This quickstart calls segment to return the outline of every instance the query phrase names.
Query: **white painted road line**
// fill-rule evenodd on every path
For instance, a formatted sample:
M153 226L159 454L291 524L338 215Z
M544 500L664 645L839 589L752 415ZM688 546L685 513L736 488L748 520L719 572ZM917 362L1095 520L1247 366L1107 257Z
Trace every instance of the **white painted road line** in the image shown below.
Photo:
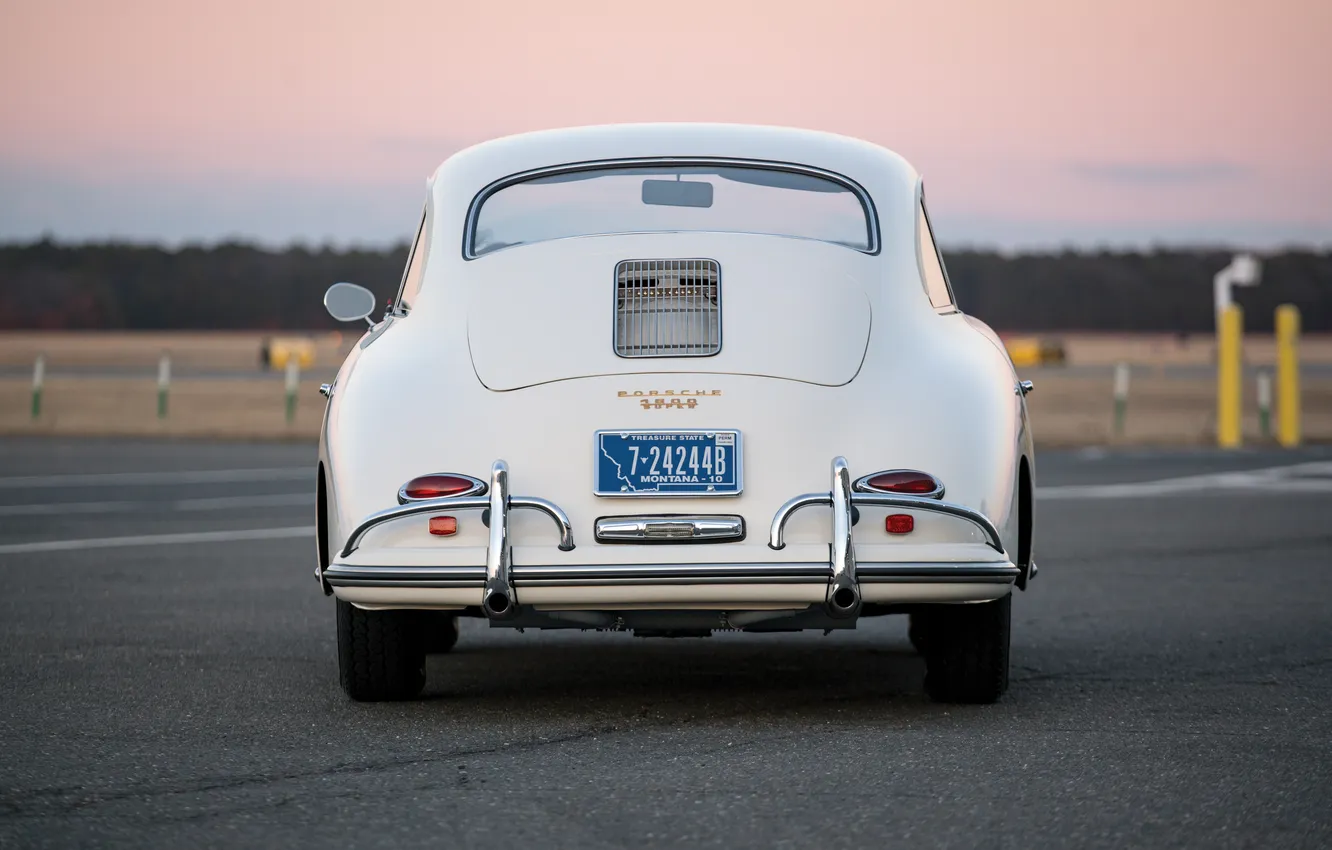
M1036 497L1042 500L1135 498L1184 494L1232 495L1258 492L1281 493L1332 493L1332 462L1318 461L1305 463L1240 471L1204 474L1151 481L1093 485L1069 485L1037 488Z
M310 491L292 494L275 494L256 496L214 497L176 500L166 504L170 510L189 511L202 511L254 507L285 507L313 505L315 501L315 494L312 487Z
M0 545L0 555L124 547L212 543L306 537L313 538L315 531L314 526L291 527L200 532L51 541Z
M160 501L116 501L53 503L13 505L0 505L0 517L142 512L149 513L167 511L209 511L233 509L287 507L313 505L315 498L313 491L304 493L200 498Z
M62 503L7 505L0 506L0 516L14 516L71 515L123 512L134 510L149 510L149 503L139 502L106 501L100 502Z
M310 466L277 468L201 470L191 471L113 473L68 474L43 476L25 476L0 478L0 489L106 486L246 482L300 480L314 481L315 465Z

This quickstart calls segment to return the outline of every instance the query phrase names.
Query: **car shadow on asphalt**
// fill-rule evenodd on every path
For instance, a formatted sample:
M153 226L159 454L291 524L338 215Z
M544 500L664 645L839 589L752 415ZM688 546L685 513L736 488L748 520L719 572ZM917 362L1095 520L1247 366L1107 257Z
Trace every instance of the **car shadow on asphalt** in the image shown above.
M897 700L922 703L924 663L905 643L876 646L758 638L735 640L711 638L643 639L612 644L592 642L459 646L453 653L428 657L424 701L449 705L449 710L489 719L535 712L548 719L566 714L570 719L586 715L590 705L602 713L640 716L644 710L688 716L794 712L815 703Z

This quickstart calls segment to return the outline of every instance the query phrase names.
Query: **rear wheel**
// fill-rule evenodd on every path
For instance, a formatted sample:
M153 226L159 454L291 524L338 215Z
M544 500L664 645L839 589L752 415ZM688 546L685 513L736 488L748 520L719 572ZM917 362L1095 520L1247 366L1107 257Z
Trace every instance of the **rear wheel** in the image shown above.
M909 615L908 637L911 644L917 653L923 655L925 651L925 646L928 641L927 630L930 626L929 612L917 612Z
M425 641L425 651L429 654L440 654L449 652L457 643L459 636L459 618L451 612L432 612L422 612L425 619L426 636Z
M1008 680L1012 598L1010 594L992 602L933 606L912 615L913 639L925 658L927 670L924 689L934 701L958 703L993 703L1007 690Z
M362 610L343 600L336 600L340 683L347 695L358 701L409 700L419 694L425 683L426 628L422 612L407 610Z

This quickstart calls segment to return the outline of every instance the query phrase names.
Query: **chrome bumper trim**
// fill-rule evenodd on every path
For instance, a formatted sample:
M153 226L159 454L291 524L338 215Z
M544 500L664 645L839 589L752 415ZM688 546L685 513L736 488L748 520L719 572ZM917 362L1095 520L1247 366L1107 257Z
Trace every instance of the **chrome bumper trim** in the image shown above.
M1021 572L1019 568L1010 562L1003 562L946 564L942 563L862 563L858 565L858 578L861 583L993 583L1012 584Z
M809 583L824 584L829 580L828 564L820 562L807 563L669 564L550 566L524 566L515 568L514 582L520 586L545 586L623 584Z
M555 522L560 535L560 541L556 548L562 551L573 551L575 547L571 523L565 512L554 503L541 498L533 497L511 496L509 500L509 509L527 509L539 511L545 514Z
M920 497L879 494L855 494L851 500L854 505L860 506L897 508L937 513L961 519L970 523L979 529L985 537L985 543L1000 554L1005 554L997 529L985 515L970 508L953 503Z
M832 498L830 493L823 494L806 494L792 498L782 505L774 516L770 532L769 549L780 550L785 548L784 537L784 528L791 515L804 508L815 506L832 506Z
M554 521L560 534L559 550L570 551L575 548L571 523L566 513L552 502L536 497L511 496L508 487L508 467L504 460L496 460L492 465L489 489L486 496L448 497L409 503L372 514L353 530L339 556L345 558L355 552L366 533L379 525L414 515L465 510L487 510L489 527L487 562L482 578L484 589L481 608L491 619L508 619L517 615L518 605L509 574L512 556L508 530L510 511L517 509L529 509L544 513ZM421 570L434 570L438 568L353 568L333 564L324 572L331 586L374 585L447 586L470 586L471 578L460 579L447 573L428 576ZM445 582L432 585L422 582ZM386 576L382 581L375 576Z
M472 587L480 589L485 586L485 566L463 567L407 567L353 566L333 563L325 572L324 577L332 587L374 586L385 587Z
M349 536L339 556L344 558L350 556L359 546L365 535L374 528L382 524L415 515L472 509L485 509L490 506L487 497L448 497L410 503L399 507L382 510L367 517Z
M799 562L795 563L737 563L540 566L511 565L510 576L513 586L675 585L686 584L827 584L833 576L827 562ZM1008 561L948 563L926 562L862 562L857 565L858 583L949 583L1012 584L1021 570ZM359 586L448 587L484 588L486 581L485 566L442 567L391 567L333 564L324 574L333 587Z
M611 543L669 543L676 544L739 541L745 538L745 521L739 515L644 515L640 516L612 516L598 518L595 523L595 537L598 542Z
M969 522L981 530L986 539L986 544L1001 554L1005 553L997 530L991 521L982 513L958 504L919 497L881 494L851 493L850 503L854 506L889 507L937 513L955 517ZM819 505L825 506L832 505L833 501L830 494L807 494L791 499L781 507L775 515L771 525L769 547L778 551L784 548L784 528L791 515L802 508Z
M778 509L771 522L769 548L779 551L785 547L784 530L791 516L799 510L814 506L830 506L832 510L832 532L830 544L830 562L831 578L825 607L830 618L856 617L860 608L859 575L871 575L857 568L854 556L852 525L852 509L858 506L888 507L942 514L967 521L979 529L990 547L1007 560L996 526L982 513L964 506L929 497L852 492L847 461L839 456L832 460L832 486L829 492L805 494L790 499ZM981 581L1013 581L1021 571L1005 560L1003 569L993 577L980 576ZM915 581L909 572L894 573L881 571L873 581ZM956 573L944 572L942 581L965 581ZM1012 578L1008 577L1007 568L1014 570Z
M490 496L473 496L469 497L449 497L412 502L372 514L353 530L338 557L348 557L358 548L365 535L374 528L382 524L411 516L429 513L445 513L462 510L491 510L492 506ZM512 496L506 502L508 509L532 509L544 513L554 521L560 534L558 548L562 551L572 551L575 547L570 520L563 510L553 503L540 498Z

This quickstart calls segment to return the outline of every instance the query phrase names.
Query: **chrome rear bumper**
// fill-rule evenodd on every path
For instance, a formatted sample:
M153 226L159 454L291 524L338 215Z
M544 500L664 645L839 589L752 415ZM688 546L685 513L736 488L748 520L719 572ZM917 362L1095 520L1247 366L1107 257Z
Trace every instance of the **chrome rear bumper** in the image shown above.
M1023 571L1006 556L996 527L985 515L961 505L924 497L852 492L850 471L844 458L833 459L830 492L799 495L786 502L774 515L770 528L769 547L783 550L785 526L792 515L805 507L826 506L833 508L829 561L811 562L650 564L618 565L513 565L508 529L510 511L529 508L546 514L556 523L561 551L575 549L570 521L563 510L547 500L509 495L507 465L500 459L493 464L488 492L480 496L444 498L407 504L371 515L351 533L339 557L350 557L370 530L384 523L419 514L483 509L489 511L489 541L486 566L413 567L330 564L321 577L333 588L393 587L479 589L482 612L492 620L510 620L518 616L520 589L588 586L721 585L825 585L824 609L829 619L854 620L862 606L861 584L1013 585ZM995 557L981 561L955 562L855 562L852 513L856 506L888 507L946 515L969 523L979 529Z
M514 587L537 586L711 584L829 584L833 574L827 562L800 563L660 564L629 565L512 566L509 574ZM1012 584L1020 569L1005 559L990 562L966 563L938 563L868 562L857 565L857 583L943 583ZM376 586L381 587L418 587L481 588L487 586L485 567L391 567L332 564L324 574L326 580L334 587Z

